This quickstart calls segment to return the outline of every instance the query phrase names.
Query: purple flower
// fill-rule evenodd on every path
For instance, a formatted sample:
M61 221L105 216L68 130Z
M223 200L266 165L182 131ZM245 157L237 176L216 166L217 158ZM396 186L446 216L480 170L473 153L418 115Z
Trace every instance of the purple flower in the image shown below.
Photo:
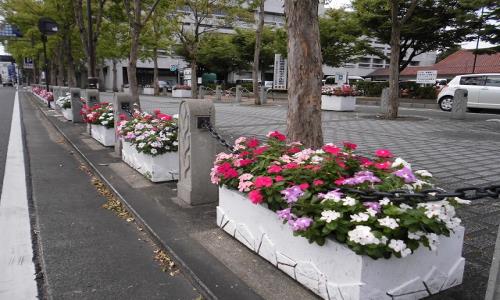
M285 199L287 203L293 203L297 201L304 193L300 187L298 186L294 186L281 191L281 194L283 194Z
M294 231L298 231L305 230L310 227L313 221L311 218L305 217L301 217L294 221L291 221L292 230Z
M405 166L401 169L397 171L393 172L394 175L404 179L405 183L413 183L417 181L417 179L415 175L413 173L411 169Z
M376 202L364 202L363 205L367 208L369 208L377 212L378 214L381 210L381 206L380 203Z
M285 208L287 209L279 210L277 211L278 217L282 220L287 220L289 221L296 217L295 216L295 215L291 213L291 208Z
M349 185L357 185L366 182L377 183L382 181L371 172L369 171L361 171L356 173L355 173L354 177L345 179L343 183Z

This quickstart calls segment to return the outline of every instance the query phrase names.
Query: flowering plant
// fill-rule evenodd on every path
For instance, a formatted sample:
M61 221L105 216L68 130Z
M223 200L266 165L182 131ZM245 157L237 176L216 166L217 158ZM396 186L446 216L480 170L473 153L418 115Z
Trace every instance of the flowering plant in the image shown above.
M153 115L146 112L141 112L137 109L133 112L131 120L126 120L126 116L120 115L121 120L118 125L117 132L125 141L129 142L136 147L137 151L154 156L169 152L175 152L178 150L177 131L177 115L173 116L161 113L159 110L155 110Z
M32 92L36 94L47 101L48 102L54 101L53 100L53 93L44 89L37 87L33 87L32 90Z
M100 125L104 126L108 128L114 128L114 115L113 108L112 104L106 102L102 102L90 107L84 104L80 112L83 118L84 122L92 124Z
M66 93L66 95L64 96L59 97L56 101L56 104L63 109L70 109L71 107L71 95L70 93Z
M323 246L328 236L345 244L358 254L368 255L373 258L405 257L422 245L432 250L436 249L440 235L448 236L460 223L460 219L455 216L455 209L459 204L469 202L458 198L448 198L441 201L422 203L412 200L401 202L394 202L387 198L375 199L371 201L362 201L355 191L383 191L404 190L415 193L427 188L434 188L431 174L426 170L413 171L410 164L400 158L395 159L389 150L378 149L372 159L355 154L356 145L345 141L341 148L333 144L327 144L317 150L306 148L297 142L287 143L284 135L276 131L269 133L267 142L263 143L257 139L241 137L236 140L234 154L221 153L217 155L211 174L212 183L245 193L254 204L264 203L270 209L276 212L279 218L290 225L295 234Z
M356 96L357 94L355 90L349 85L345 84L339 87L330 86L326 85L322 87L322 95L333 96Z

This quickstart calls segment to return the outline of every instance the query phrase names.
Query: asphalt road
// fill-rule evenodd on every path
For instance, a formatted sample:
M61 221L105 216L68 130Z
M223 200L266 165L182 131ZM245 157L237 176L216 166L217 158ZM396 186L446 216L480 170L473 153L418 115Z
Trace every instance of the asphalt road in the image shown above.
M8 146L12 116L14 100L15 89L11 87L0 87L0 193L1 195L4 174L6 157Z

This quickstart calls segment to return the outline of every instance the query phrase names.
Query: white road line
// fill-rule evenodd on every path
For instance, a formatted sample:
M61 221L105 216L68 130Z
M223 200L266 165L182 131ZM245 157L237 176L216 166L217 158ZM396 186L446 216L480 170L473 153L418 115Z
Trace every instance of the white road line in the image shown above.
M37 287L35 279L35 269L33 261L33 257L30 222L28 207L24 157L18 92L16 92L9 139L2 193L0 199L0 299L19 300L37 299Z

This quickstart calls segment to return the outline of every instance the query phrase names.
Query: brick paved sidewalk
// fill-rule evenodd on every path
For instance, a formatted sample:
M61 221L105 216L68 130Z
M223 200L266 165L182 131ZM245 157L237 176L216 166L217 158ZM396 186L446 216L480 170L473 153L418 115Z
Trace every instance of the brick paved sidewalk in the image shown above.
M387 148L410 162L418 169L426 169L433 173L439 186L449 190L465 185L482 185L500 182L500 122L488 122L481 120L453 121L445 118L427 117L416 117L393 121L375 119L373 113L352 113L323 112L323 125L325 142L340 143L345 140L357 143L362 153L370 153L379 148ZM500 218L500 201L492 199L483 199L459 210L466 229L463 254L466 259L466 264L463 284L437 296L433 299L484 299L488 276ZM286 106L273 106L261 107L227 104L216 104L216 126L227 139L234 139L242 135L262 137L271 130L286 131ZM150 99L142 101L142 107L147 110L159 108L168 113L177 113L179 100L162 100Z

